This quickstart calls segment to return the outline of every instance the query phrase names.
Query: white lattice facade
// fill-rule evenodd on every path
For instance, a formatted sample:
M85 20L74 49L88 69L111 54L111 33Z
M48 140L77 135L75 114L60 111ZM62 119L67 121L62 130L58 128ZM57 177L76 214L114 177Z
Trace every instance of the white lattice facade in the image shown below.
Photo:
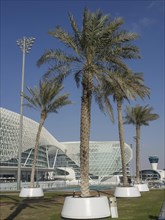
M19 137L19 127L20 115L16 113L3 108L0 108L0 113L1 117L0 124L0 162L7 161L12 160L10 159L15 159L18 157ZM38 123L26 117L23 117L23 139L22 152L26 152L27 151L34 147L36 138L36 134L38 129ZM63 148L61 144L43 127L41 134L39 146L54 146L58 147Z
M92 141L90 142L89 155L89 165L90 171L89 169L90 174L95 175L93 176L103 177L111 175L120 171L121 171L121 166L120 145L118 141L106 141L98 142ZM79 159L80 151L80 147L79 149L80 143L78 142L62 142L62 143L66 148L67 155L77 164L79 165L80 163ZM125 153L126 159L126 165L127 163L128 165L132 158L132 150L129 145L125 144L125 149L126 155Z

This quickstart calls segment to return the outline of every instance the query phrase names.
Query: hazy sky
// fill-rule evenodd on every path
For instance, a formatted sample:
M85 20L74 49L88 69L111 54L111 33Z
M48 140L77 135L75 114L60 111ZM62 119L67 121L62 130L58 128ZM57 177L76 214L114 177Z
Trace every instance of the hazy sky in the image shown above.
M77 0L57 1L43 0L39 1L35 0L31 1L1 0L1 106L15 112L20 113L20 98L21 80L22 54L15 41L24 36L28 37L32 36L36 38L35 42L30 53L26 55L25 72L25 86L34 87L46 70L46 66L39 68L35 65L37 61L46 49L64 48L57 40L48 35L48 31L54 29L58 24L70 33L71 29L68 17L68 12L72 13L80 28L82 24L82 15L85 5L89 10L94 11L100 8L103 13L111 15L112 18L119 16L123 17L125 21L123 28L129 31L133 31L138 33L141 37L134 43L140 48L142 59L129 61L129 67L135 72L143 72L146 85L151 88L151 98L144 101L139 100L130 104L134 105L138 103L144 106L148 104L154 108L154 113L160 114L160 119L150 123L150 126L144 126L141 130L141 168L149 168L148 156L152 155L156 155L160 158L158 168L165 168L165 154L164 135L165 131L164 122L165 103L164 76L165 72L164 63L165 58L164 53L165 26L164 21L164 1L145 1L141 0L137 1L132 0L128 1L108 0L96 0L83 1ZM79 141L81 89L77 89L74 81L74 77L70 76L64 83L65 88L64 92L70 92L70 99L75 103L60 110L58 114L49 115L45 125L49 132L59 141ZM92 106L91 129L91 140L100 141L108 141L119 140L118 136L116 106L111 99L114 110L116 120L114 125L107 115L102 114L99 110L97 105L93 102ZM134 139L135 133L135 128L129 125L125 125L125 142L132 145L135 150L135 143ZM39 113L29 109L24 109L24 115L38 121L39 119Z

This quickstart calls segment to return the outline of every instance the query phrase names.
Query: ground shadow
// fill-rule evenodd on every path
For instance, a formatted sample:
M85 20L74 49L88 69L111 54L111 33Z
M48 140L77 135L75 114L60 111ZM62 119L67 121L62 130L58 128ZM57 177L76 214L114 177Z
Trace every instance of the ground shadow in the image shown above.
M13 205L9 209L14 211L7 217L3 220L11 220L16 219L21 212L27 208L36 209L34 205L36 205L38 207L49 208L50 203L53 204L60 205L61 207L62 202L58 200L59 196L59 195L54 198L53 197L47 198L26 198L21 200L19 199L20 198L16 199L11 196L5 195L1 195L1 198L8 198L12 201L11 202L9 201L5 202L5 201L0 203L4 205L11 204Z
M4 219L5 220L12 220L19 215L19 213L23 210L28 207L30 208L34 208L33 209L35 208L28 204L30 203L29 199L25 199L21 201L18 203L13 205L15 206L11 207L11 209L14 209L15 207L15 209L9 216Z
M155 216L149 215L149 219L158 220L158 216Z

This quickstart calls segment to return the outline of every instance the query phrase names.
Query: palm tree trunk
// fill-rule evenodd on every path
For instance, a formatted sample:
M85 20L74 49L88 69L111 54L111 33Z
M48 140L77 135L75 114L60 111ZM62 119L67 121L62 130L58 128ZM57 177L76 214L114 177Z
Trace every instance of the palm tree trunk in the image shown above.
M118 117L118 121L119 137L120 142L121 158L122 166L123 182L123 186L127 186L128 184L127 176L126 167L125 153L124 138L123 120L122 119L122 102L119 100L117 100L117 105Z
M138 125L136 125L136 180L139 185L140 181L140 174L139 176L140 168L140 126Z
M40 136L43 125L46 118L46 117L41 114L41 117L39 125L38 130L36 137L36 141L34 149L34 156L31 172L31 176L30 187L34 187L34 183L35 171L36 162L37 160L38 148Z
M90 81L89 76L87 77L86 75L86 83L83 84L83 91L81 103L81 117L80 136L80 175L81 183L80 181L81 191L81 195L82 197L86 197L90 196L89 185L89 150L90 130L90 120L91 100L92 97L91 88L89 88L90 83L88 82Z

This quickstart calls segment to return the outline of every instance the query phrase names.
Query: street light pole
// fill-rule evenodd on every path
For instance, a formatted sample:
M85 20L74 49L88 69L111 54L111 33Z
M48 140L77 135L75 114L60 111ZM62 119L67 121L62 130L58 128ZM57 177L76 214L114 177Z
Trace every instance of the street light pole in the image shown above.
M23 98L24 88L24 78L25 60L25 54L29 52L34 42L35 38L31 37L29 38L23 37L23 39L21 39L17 40L17 44L20 48L21 49L23 54L22 61L22 77L21 86L20 103L20 117L19 134L19 139L18 156L18 163L17 180L17 190L20 190L21 186L21 157L22 149L23 137L22 139L23 133L23 102L24 96Z
M67 164L65 160L65 186L66 184L66 168ZM65 156L66 158L67 150L67 149L65 149Z

